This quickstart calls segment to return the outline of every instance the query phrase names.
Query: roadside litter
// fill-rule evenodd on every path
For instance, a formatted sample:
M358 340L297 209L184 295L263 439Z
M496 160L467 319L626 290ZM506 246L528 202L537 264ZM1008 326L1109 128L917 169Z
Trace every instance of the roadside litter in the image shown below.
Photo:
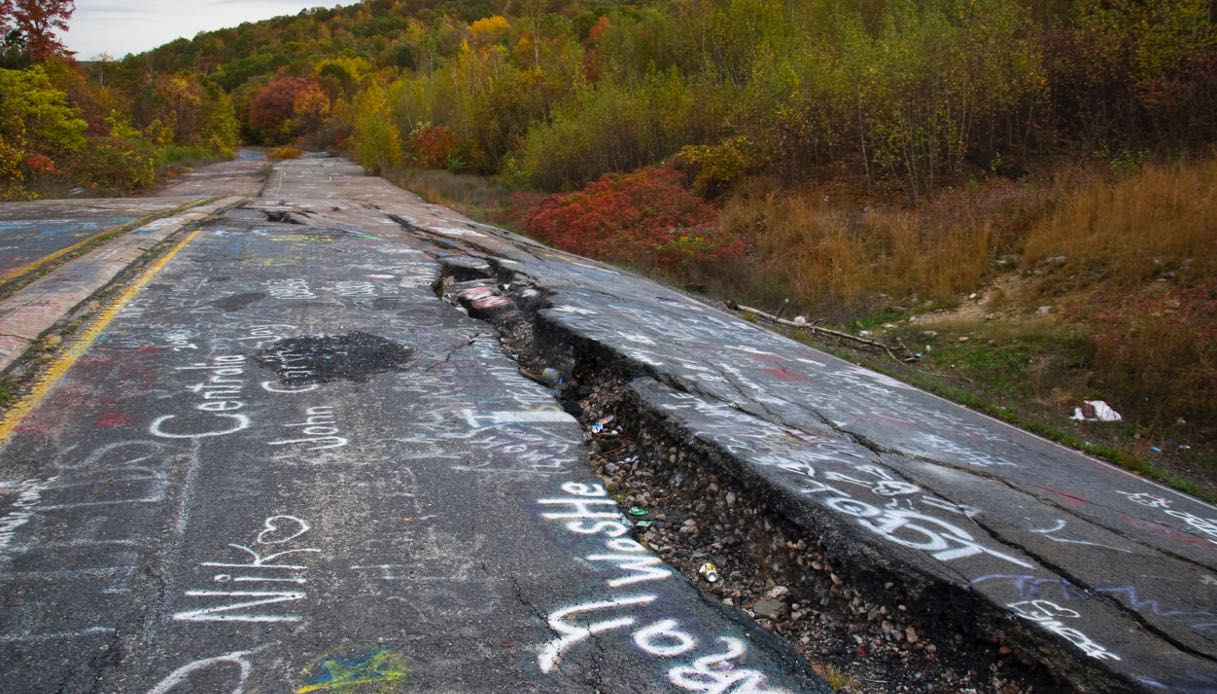
M637 517L642 516L648 515L649 512L645 509L637 507L633 507L628 510L629 515Z
M1072 419L1079 421L1121 422L1123 420L1122 416L1108 405L1105 401L1099 400L1094 401L1084 401L1081 407L1075 408Z
M611 424L616 418L612 415L607 415L596 422L592 425L591 429L594 434L599 434L604 432L607 425Z
M717 567L711 562L704 562L699 569L699 574L703 576L708 583L716 583L719 579L719 575L717 571Z
M520 374L535 382L550 388L563 385L565 384L565 378L560 371L551 367L547 367L540 373L533 372L523 367L519 367L518 370Z

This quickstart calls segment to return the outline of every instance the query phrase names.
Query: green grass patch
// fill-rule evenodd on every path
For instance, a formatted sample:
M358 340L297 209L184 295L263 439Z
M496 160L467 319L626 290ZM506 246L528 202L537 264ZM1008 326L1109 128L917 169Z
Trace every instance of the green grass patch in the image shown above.
M1217 491L1198 484L1108 442L1092 441L1049 421L1043 409L1027 398L1011 397L1004 405L994 391L1020 391L1015 382L1020 371L1018 361L1036 344L1056 350L1062 363L1083 365L1087 350L1080 336L1066 333L1031 333L1021 346L998 351L986 344L956 343L953 348L937 350L957 358L956 371L961 363L965 364L964 374L939 372L921 367L898 365L885 356L873 356L821 342L803 331L782 331L795 340L899 380L1057 443L1107 461L1123 468L1211 502L1217 502ZM1132 431L1131 425L1108 428L1108 436L1117 438ZM936 360L927 365L932 369L950 366L949 360ZM986 356L985 351L999 352L998 356ZM984 384L982 388L973 386L973 379ZM968 383L962 384L957 380L960 375Z

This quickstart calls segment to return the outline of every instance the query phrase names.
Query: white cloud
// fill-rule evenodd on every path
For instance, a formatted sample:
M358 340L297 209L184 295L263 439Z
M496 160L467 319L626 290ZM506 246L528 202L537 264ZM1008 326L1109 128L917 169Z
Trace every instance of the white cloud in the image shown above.
M199 32L235 26L241 23L297 13L303 9L320 6L334 6L334 1L316 0L160 0L153 2L114 0L78 0L69 31L62 37L69 50L75 51L79 60L91 60L103 52L118 57L147 50L179 38L191 38Z

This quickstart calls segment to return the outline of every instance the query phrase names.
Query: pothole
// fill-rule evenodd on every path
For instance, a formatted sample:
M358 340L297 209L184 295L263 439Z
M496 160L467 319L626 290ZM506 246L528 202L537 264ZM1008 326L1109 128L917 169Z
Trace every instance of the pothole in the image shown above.
M302 223L289 212L280 210L265 210L264 213L268 221L277 223L281 223L298 225Z
M406 365L415 357L412 349L379 336L361 332L354 332L340 335L304 336L282 340L254 355L254 360L259 364L276 372L283 383L294 385L304 385L341 380L363 382L376 373L398 370Z

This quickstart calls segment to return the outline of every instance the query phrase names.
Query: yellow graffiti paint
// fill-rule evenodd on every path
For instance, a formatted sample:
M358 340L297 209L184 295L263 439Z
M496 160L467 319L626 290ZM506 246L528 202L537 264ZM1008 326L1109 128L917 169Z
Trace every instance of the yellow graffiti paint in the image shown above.
M290 258L252 258L242 261L243 265L266 267L285 266L290 266L299 265L299 260Z
M391 651L383 648L377 648L373 652L351 658L330 655L323 657L307 671L321 671L295 690L295 694L308 694L312 692L346 692L365 685L381 685L370 691L386 692L395 689L394 683L405 678L407 673L402 659Z
M75 338L71 345L47 370L34 385L29 394L8 410L0 421L0 442L5 442L22 422L48 395L118 314L176 255L200 234L202 230L196 229L190 233L161 257L151 263L140 276L125 289L116 300L104 309L86 329Z

